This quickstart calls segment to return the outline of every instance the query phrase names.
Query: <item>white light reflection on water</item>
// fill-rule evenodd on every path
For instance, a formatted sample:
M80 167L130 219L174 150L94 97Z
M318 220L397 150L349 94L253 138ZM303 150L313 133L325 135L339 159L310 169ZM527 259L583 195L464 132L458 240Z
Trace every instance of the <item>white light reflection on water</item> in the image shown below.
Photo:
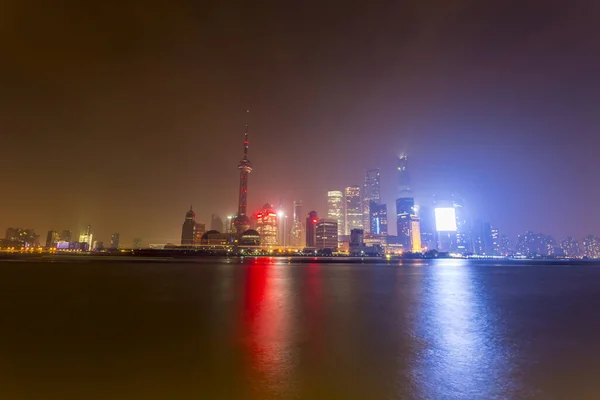
M417 331L422 337L424 345L415 363L413 374L415 385L422 398L433 399L445 398L460 399L483 399L506 398L509 392L507 372L509 353L495 336L494 332L497 328L494 313L488 306L483 286L476 279L471 266L464 260L439 260L429 268L425 278L423 300Z

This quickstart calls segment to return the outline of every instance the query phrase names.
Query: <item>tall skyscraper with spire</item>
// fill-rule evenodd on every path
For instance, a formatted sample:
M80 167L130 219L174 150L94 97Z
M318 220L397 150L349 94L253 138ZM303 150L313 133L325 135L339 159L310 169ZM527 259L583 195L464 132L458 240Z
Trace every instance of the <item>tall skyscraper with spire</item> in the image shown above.
M402 154L398 159L398 168L397 166L398 173L398 184L399 198L403 198L412 197L412 190L410 184L410 176L408 170L408 160L406 154Z
M247 214L247 202L248 180L248 174L252 171L252 167L248 157L248 150L249 146L248 135L248 123L245 126L244 154L242 159L237 166L240 171L239 197L238 208L238 212L234 222L238 234L242 233L250 228L250 220ZM245 111L249 114L249 109Z
M396 200L396 214L397 234L400 242L406 251L420 252L422 247L421 241L420 220L417 214L411 186L410 177L408 169L408 160L406 154L402 154L398 159L398 197Z

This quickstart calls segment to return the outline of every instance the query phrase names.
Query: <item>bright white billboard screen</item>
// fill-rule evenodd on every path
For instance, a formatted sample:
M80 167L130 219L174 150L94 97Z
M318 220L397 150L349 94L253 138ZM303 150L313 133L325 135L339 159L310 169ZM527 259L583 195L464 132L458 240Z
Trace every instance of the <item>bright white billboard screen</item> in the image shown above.
M456 220L455 209L451 207L446 208L437 208L434 210L435 214L436 231L441 232L453 232L457 231Z

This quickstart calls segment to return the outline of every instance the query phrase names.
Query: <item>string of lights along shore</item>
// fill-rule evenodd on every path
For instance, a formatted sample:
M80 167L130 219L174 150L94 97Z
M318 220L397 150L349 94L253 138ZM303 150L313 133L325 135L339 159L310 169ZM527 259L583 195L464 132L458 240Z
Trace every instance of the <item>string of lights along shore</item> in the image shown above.
M268 202L253 212L248 212L248 199L251 194L249 178L253 168L249 158L249 126L246 122L244 132L243 155L237 166L239 172L238 201L237 214L225 217L212 214L209 227L198 221L192 204L186 214L182 225L180 243L169 243L142 245L142 238L134 238L132 245L123 245L117 232L112 234L106 246L102 240L95 239L92 228L89 224L76 237L69 229L48 231L45 243L41 243L34 229L7 228L5 239L0 239L0 249L4 251L33 251L104 252L142 249L146 247L158 249L208 251L244 254L294 254L368 256L400 255L407 256L428 256L515 257L600 258L600 239L591 234L579 240L568 236L558 242L548 235L527 231L512 241L492 224L473 217L470 213L466 202L453 194L436 196L420 204L412 185L408 154L402 154L397 157L395 204L390 207L382 202L381 173L378 167L366 169L363 178L342 187L335 187L322 194L327 200L327 209L322 212L316 210L304 211L302 199L295 200L290 215L281 202L277 207ZM395 223L397 235L393 235L387 230L390 223Z

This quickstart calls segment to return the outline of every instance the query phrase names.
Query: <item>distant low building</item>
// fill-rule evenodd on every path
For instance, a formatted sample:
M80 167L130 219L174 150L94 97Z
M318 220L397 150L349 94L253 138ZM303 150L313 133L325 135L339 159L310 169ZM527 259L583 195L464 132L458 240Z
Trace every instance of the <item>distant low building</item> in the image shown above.
M6 241L11 243L13 247L23 248L36 247L39 245L39 236L35 233L33 229L8 228L5 237Z

